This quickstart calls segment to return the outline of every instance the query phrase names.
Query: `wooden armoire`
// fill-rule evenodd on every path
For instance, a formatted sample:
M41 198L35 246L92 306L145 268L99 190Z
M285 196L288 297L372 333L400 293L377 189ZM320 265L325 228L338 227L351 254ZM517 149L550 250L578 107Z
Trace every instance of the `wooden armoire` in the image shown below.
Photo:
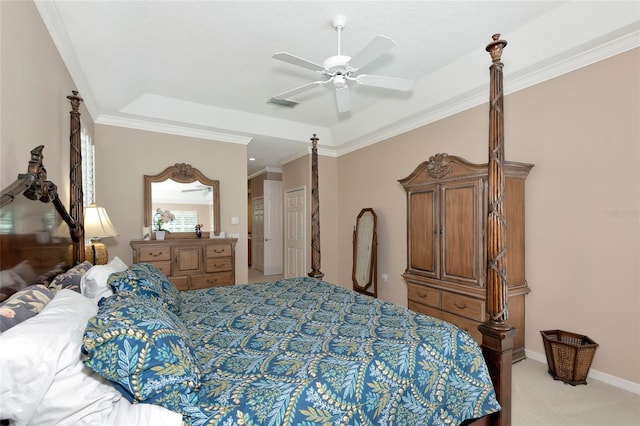
M488 164L473 164L461 158L442 153L435 155L421 164L406 178L399 180L407 194L407 268L403 276L408 285L408 308L450 322L466 330L479 342L483 339L477 327L486 320L486 278L487 262L485 232L488 208L487 186ZM525 358L524 346L525 336L525 296L530 290L525 278L525 247L524 232L525 180L534 165L522 163L505 162L505 194L504 211L506 219L506 258L508 293L508 323L518 330L514 340L513 361Z

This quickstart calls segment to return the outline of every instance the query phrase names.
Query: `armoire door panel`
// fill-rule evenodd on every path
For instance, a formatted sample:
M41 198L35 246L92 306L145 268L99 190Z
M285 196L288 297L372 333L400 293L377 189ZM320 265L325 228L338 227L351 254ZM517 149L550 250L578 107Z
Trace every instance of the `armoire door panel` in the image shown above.
M436 194L435 190L413 193L412 192L410 200L410 222L409 227L413 227L416 231L411 233L410 240L410 265L410 269L423 273L428 276L437 276L439 273L438 225L436 216L437 208Z
M460 183L452 183L441 186L442 226L442 270L441 279L449 281L454 281L474 285L480 285L481 281L480 259L482 254L481 235L483 234L482 229L481 205L478 200L482 200L482 180L474 180Z

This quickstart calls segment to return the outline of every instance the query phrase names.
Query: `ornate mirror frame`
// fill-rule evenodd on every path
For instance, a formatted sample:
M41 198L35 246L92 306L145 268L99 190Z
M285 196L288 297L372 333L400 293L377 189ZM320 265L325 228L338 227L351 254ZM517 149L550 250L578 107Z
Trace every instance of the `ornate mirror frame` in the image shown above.
M170 166L160 173L155 175L144 175L144 227L151 227L152 207L152 183L156 183L163 182L170 179L180 183L191 183L197 181L212 188L213 206L213 231L215 235L219 235L220 231L220 185L218 180L213 180L207 177L197 169L186 163L177 163L173 166ZM191 236L195 237L195 233L179 232L175 232L169 235L169 239L172 236L182 238Z
M377 221L377 216L372 208L363 208L357 218L353 234L353 267L352 272L353 290L365 294L377 297L377 235L376 231Z

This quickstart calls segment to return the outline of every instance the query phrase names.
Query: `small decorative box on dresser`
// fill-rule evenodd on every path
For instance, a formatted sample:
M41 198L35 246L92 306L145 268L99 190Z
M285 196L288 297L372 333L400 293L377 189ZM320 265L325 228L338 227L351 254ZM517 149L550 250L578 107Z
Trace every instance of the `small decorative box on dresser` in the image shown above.
M485 232L488 210L487 184L488 168L486 164L472 164L459 157L442 154L437 154L419 165L411 175L399 181L407 192L407 268L403 276L408 285L408 308L450 322L468 331L479 343L483 339L477 325L487 320L486 309L486 281L487 261ZM524 346L525 336L525 296L530 290L525 278L524 211L525 180L534 165L522 163L505 162L505 191L504 214L506 221L506 263L508 290L509 324L516 328L517 334L514 340L513 358L514 362L525 358Z
M180 291L220 286L235 285L235 246L238 239L232 238L198 239L193 238L171 238L163 240L134 240L130 242L133 252L133 263L150 263L162 271L176 286Z

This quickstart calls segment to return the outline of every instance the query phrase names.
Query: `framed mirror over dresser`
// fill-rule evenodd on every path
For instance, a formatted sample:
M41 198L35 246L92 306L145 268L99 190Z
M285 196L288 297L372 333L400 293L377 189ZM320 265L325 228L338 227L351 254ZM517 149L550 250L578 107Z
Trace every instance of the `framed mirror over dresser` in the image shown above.
M231 285L235 284L235 247L238 239L221 237L220 228L220 185L218 180L211 179L189 164L177 163L158 174L144 176L144 226L150 231L148 239L130 241L134 263L149 263L160 269L181 291L204 288ZM161 214L157 211L170 212L178 224L167 223L159 225L155 219ZM170 232L161 239L156 237L159 227L169 228Z

